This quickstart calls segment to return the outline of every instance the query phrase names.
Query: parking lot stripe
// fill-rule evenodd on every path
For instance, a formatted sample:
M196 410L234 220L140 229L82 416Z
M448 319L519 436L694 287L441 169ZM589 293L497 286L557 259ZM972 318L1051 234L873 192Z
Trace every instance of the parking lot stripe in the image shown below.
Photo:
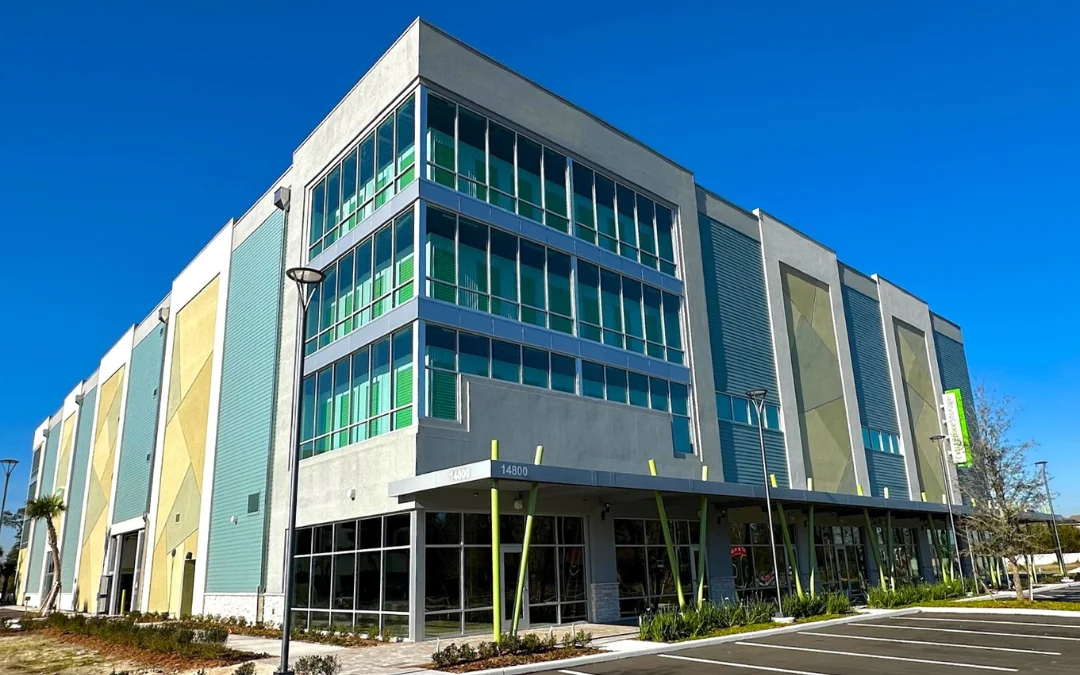
M959 618L936 618L909 616L896 617L905 620L933 621L940 622L958 622L1017 625L1080 629L1080 624L1065 624L1015 621L967 619L959 615Z
M827 674L765 666L731 662L667 654L659 654L660 658L665 658L705 664L726 666L736 668L741 668L788 674L789 675L827 675Z
M911 640L865 636L802 631L800 635L806 635L874 641L929 646L949 647L1031 654L1061 656L1060 652L1045 651L1013 648L986 646Z
M872 624L864 623L859 626L891 629L912 630L966 634L986 635L990 636L1023 638L1047 640L1074 641L1080 641L1080 637L1049 636L1045 635L1023 634L971 630L915 626L907 626L884 624Z
M564 675L591 675L589 674L578 671L568 670L559 670L558 672Z
M1004 672L1018 672L1018 669L996 666L992 666L922 659L881 655L877 654L860 653L810 648L766 643L741 641L734 644L745 646L787 650L875 659L948 666Z

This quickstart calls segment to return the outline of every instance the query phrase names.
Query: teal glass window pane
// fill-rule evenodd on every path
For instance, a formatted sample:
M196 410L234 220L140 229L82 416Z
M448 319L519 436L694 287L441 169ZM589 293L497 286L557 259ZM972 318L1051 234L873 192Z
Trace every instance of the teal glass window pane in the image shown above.
M456 251L456 218L453 214L428 206L426 213L427 247L426 274L431 279L443 283L429 285L429 294L437 299L456 303L456 293L453 287L457 284Z
M337 265L333 264L325 270L326 275L321 285L323 289L323 295L321 303L320 331L326 331L333 326L337 313ZM329 341L332 334L323 333L320 339L320 346L325 346Z
M336 432L332 437L332 447L336 448L348 444L348 435L339 430L347 430L350 423L351 412L349 403L350 385L350 359L343 359L335 363L334 368L333 418L332 429Z
M397 110L397 160L399 172L413 164L415 157L415 98L410 98Z
M412 280L414 272L414 218L412 210L408 210L397 218L394 223L394 265L395 273L394 284L396 288L407 282ZM401 300L409 299L406 297Z
M310 340L317 337L319 330L319 323L321 315L321 297L323 290L323 285L319 284L313 291L306 319L305 334L306 338Z
M492 194L490 198L491 202L497 205L514 211L513 197L516 193L514 183L514 171L515 133L504 127L493 122L489 122L489 184L492 189L500 192L499 196Z
M389 116L379 126L377 130L376 149L376 189L380 190L391 183L394 172L394 116Z
M341 211L343 217L350 215L356 208L358 149L354 149L345 159L342 165Z
M637 218L638 240L640 248L644 253L656 254L656 240L653 221L654 217L654 202L651 200L639 194L637 197Z
M412 328L408 327L394 334L392 339L393 377L393 398L392 405L396 410L411 405L413 398L413 343ZM406 422L400 426L407 426L411 421L411 415L402 415L401 422Z
M458 173L476 184L485 185L487 180L486 136L488 120L460 107L458 118ZM477 195L475 191L468 190L458 185L462 191L482 198L487 195Z
M591 170L584 166L575 162L573 166L572 175L574 208L573 207L574 222L579 225L592 230L596 227L594 212L593 189L594 174Z
M355 249L342 257L338 265L338 289L337 318L338 325L335 337L340 338L352 330L353 326L342 324L351 316L355 309L354 299L355 291Z
M548 290L549 311L567 317L571 317L570 271L571 265L570 256L548 249L547 254ZM555 328L554 324L550 327Z
M374 265L373 296L376 300L390 293L392 286L392 278L393 232L389 225L379 230L375 235L374 252Z
M549 353L545 351L522 346L522 382L527 385L549 388Z
M464 291L459 298L459 304L476 309L487 310L487 299L479 297L488 293L488 263L487 258L488 226L466 218L459 218L459 250L458 285Z
M457 375L450 372L433 370L428 372L429 408L429 413L433 418L456 420L457 382Z
M863 443L865 449L872 449L871 436L871 431L866 427L862 427L862 431Z
M780 430L780 411L778 406L772 405L766 405L765 411L766 419L766 428L772 430Z
M671 210L658 204L656 206L656 224L658 251L660 258L667 261L674 262L673 239L673 215Z
M633 372L628 372L629 399L629 404L647 408L649 405L649 379L647 376Z
M373 298L373 239L368 237L355 251L355 307L361 311L356 323L358 327L370 321L370 311L369 307Z
M493 307L493 313L513 319L518 319L516 303L518 298L517 262L518 248L518 238L493 228L490 233L491 263L491 292L494 297L509 301L498 308Z
M545 247L521 239L520 248L521 301L523 305L540 309L546 309L545 292ZM530 323L545 325L544 321Z
M732 397L733 421L745 424L750 424L751 419L750 414L750 402L745 399L734 397Z
M724 394L717 394L716 397L717 415L719 420L728 421L732 421L732 397Z
M358 183L358 194L357 201L361 206L373 199L375 191L375 137L372 133L362 141L359 152ZM371 214L370 204L361 214L361 218Z
M579 320L596 325L600 325L599 288L599 268L589 263L579 260L577 268L577 307Z
M635 192L621 185L617 185L617 206L619 241L633 247L637 246L635 214Z
M679 297L665 292L663 295L663 310L665 334L666 342L667 346L677 349L682 349L679 313L680 305L680 301Z
M386 338L375 343L371 347L371 390L370 413L372 417L389 411L391 404L390 349L390 339Z
M576 393L576 363L574 358L553 353L550 355L551 363L551 388L554 390L569 393Z
M315 434L317 438L323 436L331 431L333 416L333 367L328 367L318 372L317 378L316 405L317 412L316 417Z
M667 381L654 378L650 378L650 408L666 412L669 411L668 394L668 385Z
M661 291L643 283L643 295L645 311L645 318L644 318L646 337L649 342L659 344L663 343L663 325L661 305Z
M312 193L312 198L310 232L309 244L313 244L319 241L323 236L325 217L325 195L326 189L325 180L317 184Z
M621 283L621 276L601 268L600 275L602 318L602 325L605 329L621 333L623 329L622 312L622 303L620 295Z
M610 367L606 367L606 400L614 402L627 403L627 372L621 369Z
M671 413L678 415L688 415L688 389L686 385L675 383L670 383Z
M353 354L352 359L351 394L352 418L353 422L362 422L368 418L370 409L370 392L371 388L370 377L370 355L367 347Z
M622 295L623 313L625 324L625 331L628 336L644 339L644 326L642 306L642 283L623 277L622 282Z
M439 97L429 94L427 115L428 125L428 156L433 163L450 171L456 170L455 163L455 142L454 144L456 108L454 104Z
M692 442L690 428L690 421L688 417L674 416L672 420L673 446L675 452L681 454L689 454L693 453Z
M326 201L327 205L326 216L326 224L325 228L328 236L333 231L341 219L340 202L341 167L339 165L333 169L326 179Z
M542 202L541 167L542 149L540 145L523 136L517 135L517 165L518 169L517 178L518 214L540 222L540 207Z
M567 202L567 157L545 147L543 151L544 191L544 206L546 210L564 218L568 217Z
M596 211L597 221L597 229L600 234L609 237L613 240L617 237L617 230L615 208L615 183L600 174L595 174Z
M426 366L454 371L457 369L456 356L457 352L456 343L456 331L434 325L428 324L425 331L425 346Z
M313 437L316 406L316 376L312 375L304 378L303 387L303 399L301 411L301 441L310 441Z
M881 434L875 431L871 431L871 449L877 451L882 451L881 438Z
M469 374L490 377L490 340L484 337L466 333L459 333L459 371L464 374Z
M589 397L601 399L605 398L604 377L604 366L583 360L581 363L582 383L582 395Z
M492 361L492 378L500 380L517 383L521 382L521 349L519 345L492 339L491 347Z

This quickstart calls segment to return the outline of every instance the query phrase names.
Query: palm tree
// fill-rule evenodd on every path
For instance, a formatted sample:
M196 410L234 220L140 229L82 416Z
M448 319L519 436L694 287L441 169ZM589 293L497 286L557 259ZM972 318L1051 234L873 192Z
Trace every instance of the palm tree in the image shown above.
M51 612L59 597L61 589L60 557L54 520L67 509L60 495L56 494L35 498L27 502L25 508L25 515L32 521L44 518L47 530L47 542L50 548L53 566L53 583L41 607L41 614L45 615Z

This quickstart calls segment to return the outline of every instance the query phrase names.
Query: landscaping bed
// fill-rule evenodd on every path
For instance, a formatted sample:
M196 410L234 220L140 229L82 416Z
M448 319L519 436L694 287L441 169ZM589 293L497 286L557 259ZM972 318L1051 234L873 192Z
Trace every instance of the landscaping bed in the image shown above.
M212 616L195 616L174 623L196 630L223 630L231 634L280 640L282 635L281 629L270 623L249 623L241 618L232 617L224 618ZM291 634L292 640L353 648L374 646L397 639L389 636L373 638L357 629L343 626L333 626L325 630L312 630L292 629Z
M969 591L975 592L971 586L960 581L953 581L930 584L922 584L898 586L894 589L886 590L879 588L870 589L867 594L867 603L869 607L879 609L896 609L938 603L966 597ZM971 606L972 603L965 602L963 606Z
M566 633L560 641L552 633L545 637L534 634L522 635L503 634L499 642L481 642L474 647L468 643L460 644L452 643L432 653L432 663L426 668L455 673L466 673L482 670L574 658L599 653L600 650L590 647L592 634L584 631Z
M1080 603L1076 602L1052 601L1035 601L999 600L987 599L982 600L958 602L952 601L924 603L918 606L927 607L957 607L981 609L1026 609L1080 612Z

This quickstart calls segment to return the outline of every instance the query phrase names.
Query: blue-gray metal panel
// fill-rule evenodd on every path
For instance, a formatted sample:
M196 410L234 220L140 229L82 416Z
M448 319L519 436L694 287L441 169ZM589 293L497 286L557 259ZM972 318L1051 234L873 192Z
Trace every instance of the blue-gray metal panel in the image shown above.
M974 431L975 421L975 406L968 367L963 343L957 341L935 330L933 334L942 384L944 390L957 389L961 390L966 421L970 432Z
M763 484L763 474L761 457L759 432L757 428L732 422L720 421L719 426L723 468L725 481L757 485ZM788 466L783 434L776 431L765 431L765 442L769 473L775 475L779 487L789 487Z
M58 457L58 450L62 424L57 424L50 428L45 447L45 452L39 477L38 496L46 496L54 493L55 474ZM29 554L29 562L26 587L29 592L36 592L41 582L41 576L43 569L43 553L46 549L46 528L44 522L35 523Z
M877 430L896 434L900 432L885 346L879 302L847 286L842 286L842 295L846 317L856 390L862 425Z
M156 435L166 326L159 324L133 348L128 385L112 522L117 523L146 514L151 483L151 472Z
M83 506L88 468L96 402L98 390L95 388L84 394L76 427L76 434L71 467L71 478L67 498L68 509L65 515L62 535L61 578L62 588L71 590L74 582L76 552L79 544L79 533L83 517Z
M884 497L884 488L888 487L890 494L890 499L909 499L909 489L904 458L902 455L885 453L867 449L865 453L873 496Z
M207 593L254 592L261 586L267 516L266 497L274 418L282 292L284 216L276 211L233 252L230 270L221 381L221 393L210 522L206 587ZM249 514L249 495L257 495L257 508Z

